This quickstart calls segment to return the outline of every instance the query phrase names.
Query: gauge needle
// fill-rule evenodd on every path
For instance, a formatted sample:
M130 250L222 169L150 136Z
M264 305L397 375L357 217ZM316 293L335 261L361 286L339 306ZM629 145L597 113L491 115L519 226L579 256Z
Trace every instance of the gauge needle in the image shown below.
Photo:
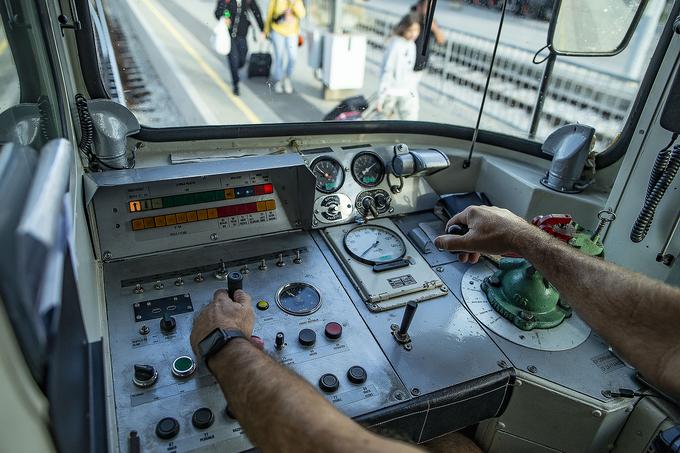
M331 179L331 176L328 174L319 170L318 170L320 175L325 178L327 179Z
M362 257L372 249L379 244L379 240L376 240L370 247L363 252L360 256L362 256Z
M362 175L364 176L378 163L375 163L373 164L362 171Z

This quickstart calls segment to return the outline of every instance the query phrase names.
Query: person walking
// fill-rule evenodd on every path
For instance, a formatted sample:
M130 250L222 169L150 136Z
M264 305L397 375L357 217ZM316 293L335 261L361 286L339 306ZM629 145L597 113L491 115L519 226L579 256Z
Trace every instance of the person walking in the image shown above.
M307 14L302 0L270 0L265 25L265 32L272 42L274 49L274 68L272 78L275 92L291 94L293 90L291 76L295 65L299 43L300 21ZM287 61L284 67L284 55Z
M257 4L256 0L218 0L214 14L218 20L222 17L226 18L231 39L231 50L227 57L232 78L233 90L234 95L240 96L239 83L240 79L239 75L239 71L245 64L248 51L247 38L247 34L251 24L248 15L249 10L254 17L261 32L264 33L264 24L259 6Z
M420 25L416 14L411 13L403 17L393 30L393 35L389 40L386 46L381 69L380 81L378 91L376 110L388 118L393 117L397 119L414 121L418 119L419 101L417 90L417 79L414 69L416 58L416 46L415 41L420 33Z

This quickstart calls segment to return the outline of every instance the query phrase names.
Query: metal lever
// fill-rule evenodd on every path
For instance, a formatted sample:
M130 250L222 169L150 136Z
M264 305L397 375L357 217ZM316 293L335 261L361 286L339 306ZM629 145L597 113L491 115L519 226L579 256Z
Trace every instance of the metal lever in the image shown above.
M446 234L456 235L460 236L464 235L468 233L469 229L467 225L459 224L453 224L446 229Z
M412 321L418 305L415 301L407 302L400 326L393 324L391 326L393 336L397 342L403 345L406 350L412 350L411 340L408 331Z
M372 197L368 196L362 200L362 206L364 210L364 217L368 216L369 212L370 212L373 217L376 218L380 215L379 214L376 208L374 199Z
M233 301L235 291L243 288L243 277L241 273L236 271L230 272L227 276L227 291L229 296Z

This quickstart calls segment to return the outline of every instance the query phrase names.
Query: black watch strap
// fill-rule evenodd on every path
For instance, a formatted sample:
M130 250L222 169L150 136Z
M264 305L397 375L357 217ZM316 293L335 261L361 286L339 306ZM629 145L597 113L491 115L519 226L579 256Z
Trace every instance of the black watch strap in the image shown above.
M241 338L248 339L240 330L227 330L219 328L216 328L201 341L199 343L198 348L203 361L207 363L207 360L221 350L231 341L237 338Z

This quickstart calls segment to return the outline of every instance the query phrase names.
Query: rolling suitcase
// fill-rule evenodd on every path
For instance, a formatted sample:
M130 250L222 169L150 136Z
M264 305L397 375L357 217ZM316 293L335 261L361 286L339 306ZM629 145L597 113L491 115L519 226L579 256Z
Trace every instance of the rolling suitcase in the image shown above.
M248 78L259 77L269 77L272 63L272 55L266 48L266 42L256 39L259 48L257 52L251 53L249 60L247 72Z

